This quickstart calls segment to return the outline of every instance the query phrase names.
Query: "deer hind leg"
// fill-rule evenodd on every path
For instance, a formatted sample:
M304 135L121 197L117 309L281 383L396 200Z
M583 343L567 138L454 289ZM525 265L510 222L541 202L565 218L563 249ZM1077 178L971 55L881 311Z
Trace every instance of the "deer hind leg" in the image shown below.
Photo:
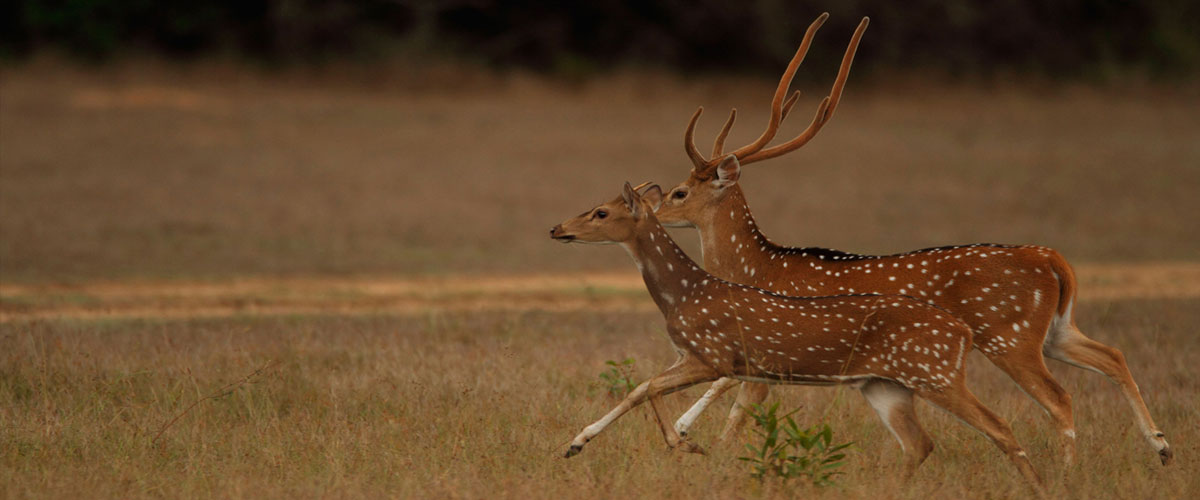
M865 384L861 389L862 393L888 429L900 444L906 459L905 478L911 477L932 451L935 445L918 423L913 398L913 391L895 382L884 380L874 380Z
M675 430L682 436L686 436L688 430L703 411L714 401L734 386L738 385L739 381L732 378L726 377L720 379L713 383L709 390L686 411L676 422L674 426Z
M1042 352L1038 350L1015 350L989 356L990 361L1003 371L1028 395L1041 405L1056 426L1060 441L1060 446L1064 462L1069 465L1073 463L1075 458L1075 435L1073 415L1072 398L1054 378L1046 366Z
M770 389L768 384L761 383L743 382L736 400L730 411L726 424L719 438L720 442L726 442L734 438L745 422L746 410L753 405L762 403L768 396Z
M1017 441L1008 423L984 406L964 385L961 375L956 384L941 391L930 391L918 390L918 395L937 406L961 419L966 424L986 435L1010 460L1036 491L1045 496L1044 486L1026 453Z
M1068 312L1067 319L1057 319L1044 346L1044 351L1047 356L1078 367L1094 371L1105 375L1120 388L1132 410L1144 436L1150 445L1158 454L1162 465L1169 465L1173 460L1173 453L1164 436L1155 424L1126 363L1123 353L1119 350L1088 338L1075 325Z

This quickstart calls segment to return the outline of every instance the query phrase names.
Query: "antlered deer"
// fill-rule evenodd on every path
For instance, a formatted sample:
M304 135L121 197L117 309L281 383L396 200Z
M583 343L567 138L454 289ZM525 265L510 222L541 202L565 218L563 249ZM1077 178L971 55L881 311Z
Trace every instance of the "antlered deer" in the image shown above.
M564 242L617 243L631 254L653 299L666 319L668 336L679 357L671 367L638 386L616 408L574 438L565 456L577 455L588 441L629 409L649 399L667 445L698 453L701 449L687 441L664 419L661 396L696 384L725 377L755 382L817 385L850 384L857 386L903 447L910 473L928 456L934 445L918 423L912 402L914 394L946 410L990 438L1035 488L1040 488L1039 477L1005 421L983 406L965 386L965 356L970 350L970 328L943 309L913 298L897 295L858 294L805 298L789 297L719 279L699 268L674 242L653 214L662 201L662 190L653 185L640 195L626 182L621 196L553 227L551 237Z
M1122 390L1145 437L1166 466L1174 456L1161 431L1156 427L1120 351L1086 337L1076 326L1073 313L1076 296L1076 279L1071 267L1060 253L1047 247L981 244L932 248L894 255L861 255L821 248L791 248L772 243L757 227L738 182L742 165L776 157L804 146L831 118L838 105L866 20L859 25L846 52L830 95L823 99L811 124L793 140L767 148L795 101L796 94L784 101L793 76L803 59L813 34L826 18L824 14L813 23L776 88L766 129L755 142L724 155L724 142L737 114L732 113L714 142L712 156L706 159L695 147L693 136L702 108L693 115L685 131L685 149L694 166L688 178L670 191L656 215L667 227L693 227L699 230L705 270L721 278L791 296L854 293L904 294L946 309L971 327L974 346L1044 408L1058 428L1065 461L1073 461L1075 433L1071 398L1045 367L1044 356L1107 375ZM744 383L721 437L730 438L744 418L742 407L765 399L768 386ZM675 426L682 433L714 398L738 383L732 380L719 380Z

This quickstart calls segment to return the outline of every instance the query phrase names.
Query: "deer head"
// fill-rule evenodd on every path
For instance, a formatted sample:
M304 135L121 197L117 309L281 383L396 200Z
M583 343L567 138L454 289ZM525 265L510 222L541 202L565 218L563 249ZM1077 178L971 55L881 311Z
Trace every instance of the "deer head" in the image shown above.
M646 186L650 183L645 183L635 188L626 181L621 196L565 221L551 229L551 238L566 243L574 242L600 244L624 243L633 240L640 230L644 233L647 226L654 224L653 212L660 207L663 198L661 188L657 185ZM638 190L644 187L644 191L639 194Z

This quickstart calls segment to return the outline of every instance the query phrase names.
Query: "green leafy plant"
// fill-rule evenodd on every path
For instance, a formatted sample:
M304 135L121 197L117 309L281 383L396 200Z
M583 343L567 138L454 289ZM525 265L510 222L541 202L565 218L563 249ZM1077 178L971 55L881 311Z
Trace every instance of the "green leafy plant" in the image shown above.
M635 359L630 357L619 362L612 360L605 361L609 368L598 376L604 381L609 395L618 398L622 398L636 387L633 378Z
M836 469L846 464L844 450L854 443L834 443L832 430L827 423L802 430L791 417L797 410L781 415L777 414L779 404L775 403L767 408L757 404L751 406L749 414L755 420L756 428L752 430L760 439L758 443L750 443L745 446L751 455L738 458L751 464L751 476L760 480L772 475L783 479L804 478L816 486L832 485L834 477L840 473Z

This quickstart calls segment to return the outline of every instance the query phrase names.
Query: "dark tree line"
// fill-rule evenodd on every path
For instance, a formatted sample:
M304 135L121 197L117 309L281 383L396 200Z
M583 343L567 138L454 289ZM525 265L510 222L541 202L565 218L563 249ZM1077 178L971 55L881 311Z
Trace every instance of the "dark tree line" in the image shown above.
M517 66L552 72L589 72L621 65L646 65L694 71L737 69L773 73L789 58L808 23L823 10L832 13L811 54L816 63L835 61L861 15L873 18L859 58L863 70L936 70L951 74L984 75L995 72L1017 72L1072 77L1128 71L1160 75L1193 75L1200 67L1200 2L1193 0L993 0L974 2L946 0L820 0L816 1L754 0L735 2L712 0L594 0L575 2L546 2L483 0L201 0L180 3L148 0L20 0L0 5L0 56L16 60L46 49L63 51L85 59L102 60L130 52L159 53L178 58L223 54L276 63L300 63L347 59L368 60L400 53L464 58L498 66Z

